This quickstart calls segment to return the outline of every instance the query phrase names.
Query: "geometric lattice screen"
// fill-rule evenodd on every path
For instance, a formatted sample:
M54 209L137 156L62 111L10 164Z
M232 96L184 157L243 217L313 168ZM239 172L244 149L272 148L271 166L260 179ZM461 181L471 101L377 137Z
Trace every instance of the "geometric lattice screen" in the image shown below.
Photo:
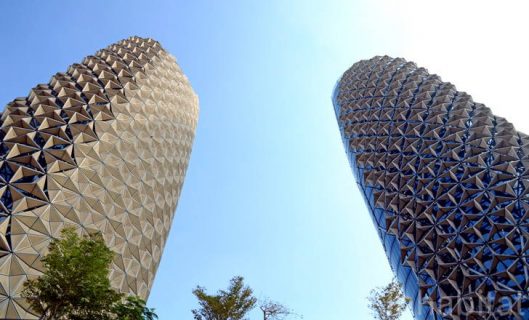
M0 182L0 319L36 319L19 293L26 278L40 275L42 270L40 259L46 252L50 239L59 236L62 227L73 226L84 232L101 231L106 242L116 254L112 265L111 280L113 286L123 292L136 294L143 298L148 296L174 214L188 163L198 116L198 100L189 83L172 56L162 49L159 43L151 39L133 37L114 44L84 59L82 63L71 65L67 72L55 74L48 84L41 84L32 89L27 97L14 100L7 105L1 117Z
M402 59L393 59L386 56L358 62L345 72L337 85L333 97L336 115L348 157L358 184L363 194L393 269L404 288L406 295L412 298L413 311L417 319L528 319L529 312L529 137L515 129L511 123L495 115L485 105L474 102L470 96L415 65Z

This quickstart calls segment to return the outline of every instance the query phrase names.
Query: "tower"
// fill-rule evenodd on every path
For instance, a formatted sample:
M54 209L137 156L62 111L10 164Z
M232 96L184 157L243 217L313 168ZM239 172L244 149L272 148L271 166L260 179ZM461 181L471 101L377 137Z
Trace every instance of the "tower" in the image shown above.
M26 278L39 276L43 270L40 260L46 252L50 240L59 236L62 228L72 226L81 232L101 232L108 246L116 253L111 272L111 282L113 287L124 293L132 293L144 298L148 296L177 204L188 163L198 117L198 99L173 57L154 40L133 37L118 42L87 57L80 63L71 65L66 72L54 75L48 84L41 84L32 89L27 97L15 99L6 106L0 121L0 318L17 319L36 319L24 299L19 295Z
M333 100L336 116L346 151L358 185L363 195L393 270L411 301L416 319L526 319L529 315L528 281L529 277L529 137L518 131L506 120L493 114L485 105L474 102L470 95L459 91L452 85L410 62L385 56L358 62L343 74L334 91Z

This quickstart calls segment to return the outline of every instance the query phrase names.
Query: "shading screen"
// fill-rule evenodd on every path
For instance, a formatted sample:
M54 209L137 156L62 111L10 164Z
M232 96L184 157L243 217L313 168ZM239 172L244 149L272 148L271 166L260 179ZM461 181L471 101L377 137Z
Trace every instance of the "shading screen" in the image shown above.
M143 298L148 296L178 201L190 155L198 114L198 100L189 83L172 56L162 49L159 43L151 39L133 37L112 45L84 59L82 63L70 66L67 72L54 75L48 84L41 84L32 89L27 97L16 99L6 106L1 118L0 181L0 317L12 319L35 319L24 300L19 295L26 278L40 275L42 270L40 259L46 252L51 239L60 235L60 230L66 226L73 226L84 232L101 231L106 242L116 254L112 267L111 280L113 286L123 292L136 294Z
M496 116L483 104L475 103L470 96L413 63L387 57L377 57L355 64L343 74L335 89L333 100L341 135L358 185L363 194L393 270L403 285L406 293L412 300L413 311L417 319L526 319L529 315L528 287L529 273L529 171L529 138L504 119Z

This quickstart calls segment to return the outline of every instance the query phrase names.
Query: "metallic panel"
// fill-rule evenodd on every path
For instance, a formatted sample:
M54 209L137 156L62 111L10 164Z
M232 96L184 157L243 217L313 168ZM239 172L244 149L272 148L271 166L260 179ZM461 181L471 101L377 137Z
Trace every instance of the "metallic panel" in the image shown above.
M358 184L364 196L393 270L403 285L406 293L413 301L413 311L417 319L525 319L529 317L528 285L529 271L529 137L518 131L506 120L493 114L485 105L474 102L470 96L410 62L385 56L358 62L343 74L336 87L333 99L337 119L346 150Z
M114 44L84 59L82 63L70 66L67 72L54 75L48 84L41 84L32 89L27 97L17 99L7 105L1 118L0 181L0 317L12 319L35 319L24 300L19 295L26 278L40 275L43 269L40 259L46 252L51 239L60 235L60 230L66 226L73 226L84 232L101 231L106 242L116 254L112 267L111 276L112 285L123 292L136 294L143 298L148 296L172 221L187 168L198 117L198 99L173 57L154 40L132 37Z

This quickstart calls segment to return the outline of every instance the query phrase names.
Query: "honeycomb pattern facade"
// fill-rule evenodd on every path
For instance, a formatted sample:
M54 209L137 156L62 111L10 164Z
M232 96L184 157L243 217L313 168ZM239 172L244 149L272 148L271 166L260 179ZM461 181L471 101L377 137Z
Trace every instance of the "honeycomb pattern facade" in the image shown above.
M470 96L413 63L388 57L376 57L355 64L343 74L335 89L333 99L337 119L345 147L358 184L363 194L393 270L403 285L406 295L411 298L416 319L529 319L529 137L515 129L511 123L493 114L485 105L474 102Z
M116 254L112 267L111 276L112 285L123 293L135 293L144 299L148 296L173 218L189 159L198 117L198 99L173 57L154 40L133 37L114 44L84 59L82 63L70 65L67 72L55 74L48 84L41 84L32 89L27 97L15 99L4 108L0 124L0 319L37 319L19 293L27 277L36 277L43 271L40 259L46 252L51 239L60 235L60 230L66 226L73 226L82 232L101 231L106 242Z

